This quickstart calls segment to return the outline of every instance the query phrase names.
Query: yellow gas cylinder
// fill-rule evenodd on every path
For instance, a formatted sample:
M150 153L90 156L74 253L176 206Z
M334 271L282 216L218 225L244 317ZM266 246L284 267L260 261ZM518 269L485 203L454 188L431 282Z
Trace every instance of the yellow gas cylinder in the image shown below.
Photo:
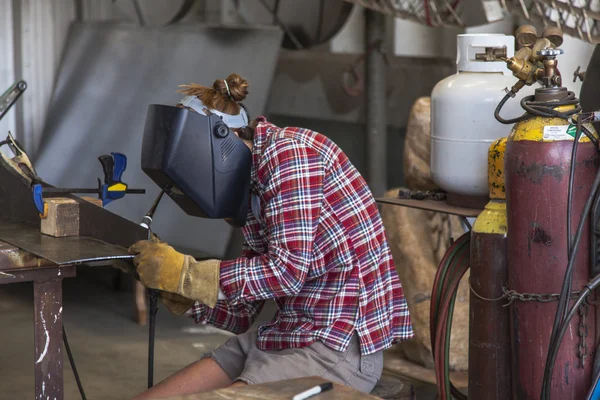
M507 139L502 137L491 144L488 153L488 183L490 200L476 220L471 233L471 269L470 282L471 286L469 330L469 397L477 399L502 400L511 398L509 312L502 301L503 289L507 284L506 239L507 230L506 213L506 195L504 181L504 156Z

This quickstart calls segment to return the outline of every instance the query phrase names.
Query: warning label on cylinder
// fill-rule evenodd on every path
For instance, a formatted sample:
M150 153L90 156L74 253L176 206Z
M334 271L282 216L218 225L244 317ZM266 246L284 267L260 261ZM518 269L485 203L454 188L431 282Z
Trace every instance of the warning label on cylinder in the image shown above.
M576 126L572 124L568 125L552 126L544 126L543 137L544 140L574 140L576 132Z

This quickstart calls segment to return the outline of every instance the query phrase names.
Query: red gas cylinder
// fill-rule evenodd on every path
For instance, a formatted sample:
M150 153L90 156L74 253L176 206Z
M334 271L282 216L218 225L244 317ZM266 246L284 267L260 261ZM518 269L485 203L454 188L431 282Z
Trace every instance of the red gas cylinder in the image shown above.
M567 201L573 139L572 127L566 119L535 117L516 124L508 138L505 160L508 234L507 240L508 281L510 312L513 399L539 399L554 318L558 302L556 294L560 293L567 264ZM584 399L591 384L594 353L596 349L595 312L593 306L587 306L572 320L559 351L552 379L551 399L561 400ZM571 226L574 235L598 168L598 152L586 136L579 140L575 168ZM573 291L581 290L590 278L590 225L586 222L573 273ZM536 89L536 99L543 98L545 89ZM556 108L562 112L574 109L572 105ZM567 91L552 89L557 97Z

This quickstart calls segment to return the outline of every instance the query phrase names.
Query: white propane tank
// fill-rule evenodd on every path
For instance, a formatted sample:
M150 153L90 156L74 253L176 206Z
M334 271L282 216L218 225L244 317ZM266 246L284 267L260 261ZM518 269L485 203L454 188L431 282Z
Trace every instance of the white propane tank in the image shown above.
M487 48L506 48L506 57L514 56L514 36L500 34L462 34L457 36L457 73L442 80L434 87L431 97L431 171L433 181L442 189L448 192L447 203L469 207L484 207L488 198L487 156L490 144L497 139L508 135L512 126L499 123L494 116L495 109L506 93L503 89L512 87L517 81L503 61L484 61L476 60L476 54L485 52ZM515 99L509 99L502 111L502 117L511 118L524 114L519 102L527 91L524 87Z

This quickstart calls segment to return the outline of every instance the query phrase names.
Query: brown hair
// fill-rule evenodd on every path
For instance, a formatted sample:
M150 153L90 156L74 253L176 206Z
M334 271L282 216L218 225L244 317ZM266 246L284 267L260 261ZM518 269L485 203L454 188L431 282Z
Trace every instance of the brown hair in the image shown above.
M237 103L244 100L248 94L248 83L245 79L232 72L225 80L221 79L216 79L211 88L193 83L186 85L179 85L182 89L178 91L187 96L196 96L209 108L214 109L227 114L235 115L240 113L242 107ZM256 126L256 121L251 121L248 127L234 129L238 134L240 138L247 140L252 140L254 135L254 129Z

